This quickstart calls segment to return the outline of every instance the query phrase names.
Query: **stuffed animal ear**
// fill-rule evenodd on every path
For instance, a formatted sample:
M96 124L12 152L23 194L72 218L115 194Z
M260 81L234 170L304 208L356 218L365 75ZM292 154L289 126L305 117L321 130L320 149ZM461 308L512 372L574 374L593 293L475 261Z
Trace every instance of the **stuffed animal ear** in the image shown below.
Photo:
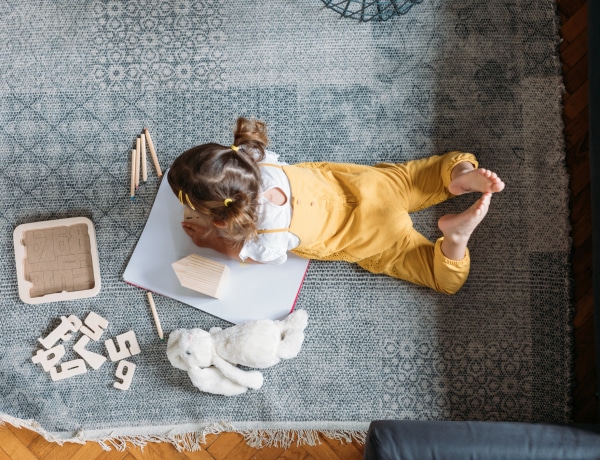
M282 339L277 352L278 357L285 359L290 359L296 357L299 353L304 340L304 330L307 326L308 322L308 313L304 310L296 310L285 318L286 319L276 322L281 332Z
M277 351L277 356L283 359L290 359L296 357L299 353L303 343L305 337L302 330L288 330L283 336Z
M308 323L308 314L306 310L300 309L301 310L296 310L289 314L287 317L280 321L278 321L284 329L292 329L303 330L307 327Z
M167 356L171 364L175 367L182 370L187 371L189 367L187 363L183 358L181 354L181 342L182 338L187 331L184 329L178 329L171 332L168 339L167 346Z

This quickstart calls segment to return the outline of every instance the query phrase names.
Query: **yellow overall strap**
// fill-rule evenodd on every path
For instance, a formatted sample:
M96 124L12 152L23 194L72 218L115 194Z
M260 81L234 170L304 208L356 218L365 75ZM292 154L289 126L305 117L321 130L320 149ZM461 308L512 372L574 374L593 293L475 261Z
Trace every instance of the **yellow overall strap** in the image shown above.
M260 234L276 233L281 232L285 232L290 231L290 227L286 228L274 229L270 229L266 230L266 229L261 230L257 230L257 233Z

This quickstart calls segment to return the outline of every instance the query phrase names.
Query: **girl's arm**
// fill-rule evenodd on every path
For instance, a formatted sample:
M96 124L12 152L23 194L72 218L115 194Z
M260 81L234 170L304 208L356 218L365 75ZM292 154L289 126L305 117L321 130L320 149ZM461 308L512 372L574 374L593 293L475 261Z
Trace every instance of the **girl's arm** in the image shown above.
M243 246L243 242L234 243L229 240L218 236L214 233L199 225L187 222L182 222L182 226L187 235L191 238L195 245L200 247L212 249L233 259L240 260L240 252ZM256 262L247 257L246 262Z

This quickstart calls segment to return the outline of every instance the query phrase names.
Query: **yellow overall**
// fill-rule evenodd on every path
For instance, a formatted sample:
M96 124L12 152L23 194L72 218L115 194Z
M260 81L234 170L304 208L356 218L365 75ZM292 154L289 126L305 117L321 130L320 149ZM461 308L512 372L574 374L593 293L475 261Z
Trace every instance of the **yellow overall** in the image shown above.
M289 230L300 238L300 245L291 252L305 258L354 262L373 273L381 273L429 287L441 292L450 294L458 291L466 281L471 265L468 250L464 259L459 261L446 258L441 251L441 238L434 244L414 229L409 213L437 204L453 196L448 191L451 170L460 162L467 161L478 167L477 161L471 153L451 152L446 154L400 164L379 164L374 166L334 163L304 163L282 167L290 182L291 188L292 219Z

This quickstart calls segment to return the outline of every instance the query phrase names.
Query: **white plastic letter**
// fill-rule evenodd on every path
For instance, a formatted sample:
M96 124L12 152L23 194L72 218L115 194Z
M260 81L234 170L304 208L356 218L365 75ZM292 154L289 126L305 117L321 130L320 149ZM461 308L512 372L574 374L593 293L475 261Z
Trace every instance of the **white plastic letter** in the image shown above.
M106 340L105 343L111 361L118 361L140 353L141 351L134 332L132 330L115 337L119 347L118 351L116 348L113 339Z
M80 319L74 315L70 315L68 318L61 315L61 322L45 339L39 338L38 341L47 349L52 348L58 340L69 341L72 335L70 332L74 332L78 331L82 324Z
M130 387L136 367L134 363L129 362L125 360L121 360L118 365L115 374L116 377L122 380L122 382L115 382L114 385L115 388L123 390L128 390Z
M88 350L85 348L91 339L87 336L83 335L75 344L72 349L80 356L95 370L99 369L104 363L106 361L106 357Z
M90 338L95 341L99 340L99 339L108 325L108 320L107 320L94 312L90 312L84 321L86 326L82 326L80 329L81 332L86 335Z
M48 350L39 349L35 355L31 359L33 363L40 364L44 370L44 371L48 372L65 354L65 349L63 345L58 345Z
M72 377L87 372L87 368L83 359L77 359L60 364L60 372L57 367L52 367L50 370L50 374L53 381L56 381Z

